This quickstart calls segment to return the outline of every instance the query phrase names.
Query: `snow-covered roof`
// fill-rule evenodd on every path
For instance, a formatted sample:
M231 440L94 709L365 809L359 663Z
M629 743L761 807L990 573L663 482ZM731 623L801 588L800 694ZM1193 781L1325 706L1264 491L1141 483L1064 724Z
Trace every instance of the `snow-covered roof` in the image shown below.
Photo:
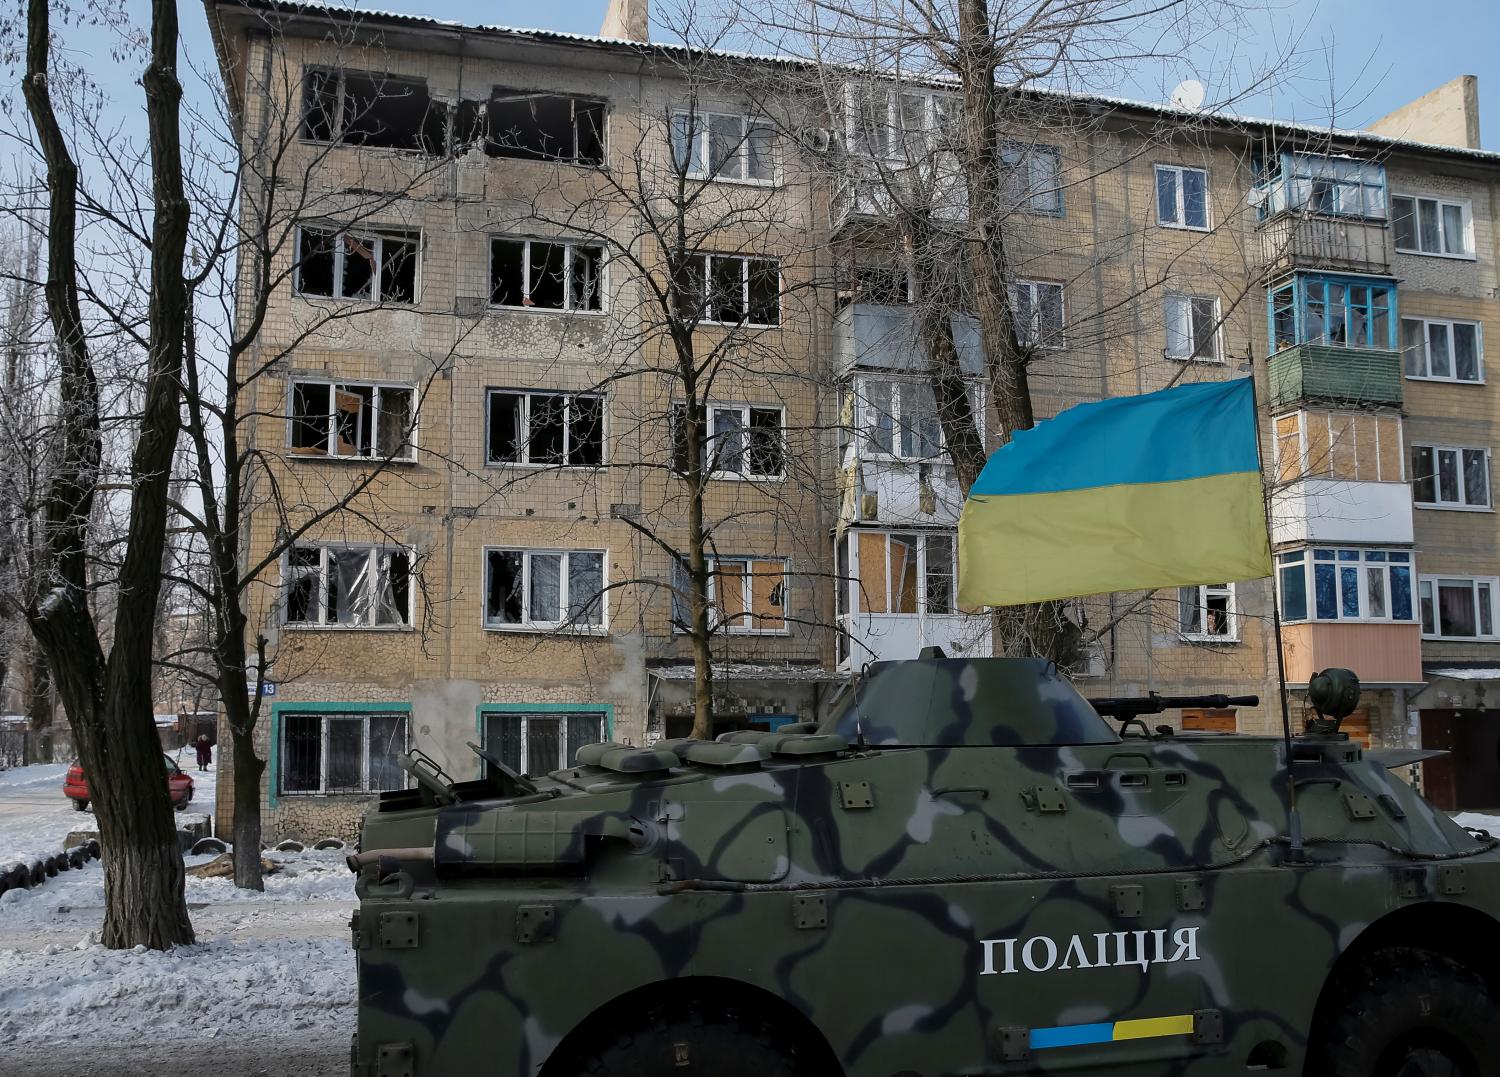
M1464 681L1477 681L1500 680L1500 668L1486 667L1478 668L1433 668L1425 671L1427 676Z
M811 62L790 56L630 40L552 30L511 27L497 24L476 24L385 10L352 8L346 5L315 0L205 0L205 7L249 8L314 16L340 15L397 25L490 35L514 40L589 46L638 56L643 52L655 52L665 56L702 56L792 67L808 67ZM1477 162L1500 163L1500 152L1419 141L1379 134L1365 130L1286 122L1268 118L1191 110L1170 104L1142 101L1121 96L1028 88L1027 93L1167 117L1179 117L1185 121L1210 122L1222 127L1252 128L1287 135L1324 139L1334 137L1374 150L1395 148L1469 159ZM937 86L958 84L953 78L925 76L911 81Z

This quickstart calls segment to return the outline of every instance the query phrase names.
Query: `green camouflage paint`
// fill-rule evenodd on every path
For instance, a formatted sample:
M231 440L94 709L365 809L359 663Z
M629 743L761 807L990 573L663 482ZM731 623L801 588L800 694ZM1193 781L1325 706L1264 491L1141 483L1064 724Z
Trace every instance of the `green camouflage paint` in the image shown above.
M534 780L536 792L507 798L507 778L457 784L441 805L430 790L388 794L365 821L362 849L395 853L361 868L356 936L360 1006L353 1074L380 1077L383 1058L408 1059L414 1075L542 1073L561 1046L604 1033L595 1018L625 996L684 984L764 1003L771 1017L801 1013L847 1077L1074 1072L1143 1077L1243 1074L1257 1045L1279 1045L1287 1072L1301 1072L1320 992L1340 957L1398 924L1410 945L1462 926L1482 948L1499 938L1500 859L1491 840L1464 831L1343 736L1298 737L1293 758L1310 862L1287 861L1282 741L1252 736L1196 734L1122 738L1045 664L1002 659L922 660L877 665L818 733L736 734L719 743L673 742L648 750L591 745L574 766Z

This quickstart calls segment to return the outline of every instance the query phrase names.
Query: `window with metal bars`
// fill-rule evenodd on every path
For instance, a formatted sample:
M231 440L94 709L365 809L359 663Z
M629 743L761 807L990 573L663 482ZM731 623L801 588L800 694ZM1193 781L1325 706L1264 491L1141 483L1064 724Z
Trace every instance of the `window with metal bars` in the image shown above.
M280 713L277 767L281 794L369 793L406 788L407 776L399 765L398 756L407 749L409 715L404 711L363 712L352 706L346 711L301 713L293 711Z

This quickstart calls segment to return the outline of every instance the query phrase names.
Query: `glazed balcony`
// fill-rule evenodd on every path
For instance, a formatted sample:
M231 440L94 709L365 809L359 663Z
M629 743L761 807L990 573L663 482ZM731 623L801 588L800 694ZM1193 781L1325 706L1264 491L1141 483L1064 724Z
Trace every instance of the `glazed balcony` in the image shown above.
M925 369L926 365L915 308L909 305L891 305L853 302L835 315L834 338L840 373L846 374L857 368L898 372L913 372ZM955 344L964 373L975 376L983 374L983 356L977 322L973 317L954 314L951 318Z
M1259 268L1265 276L1274 276L1298 269L1380 274L1390 273L1391 255L1390 234L1384 220L1331 217L1299 212L1284 212L1258 224Z
M1270 403L1274 406L1300 402L1323 402L1351 406L1378 405L1400 407L1402 403L1402 361L1399 351L1373 348L1359 348L1309 343L1286 347L1272 355L1268 364Z
M1272 535L1274 544L1343 543L1410 545L1414 540L1411 486L1405 482L1349 480L1329 477L1308 477L1289 483L1272 494Z

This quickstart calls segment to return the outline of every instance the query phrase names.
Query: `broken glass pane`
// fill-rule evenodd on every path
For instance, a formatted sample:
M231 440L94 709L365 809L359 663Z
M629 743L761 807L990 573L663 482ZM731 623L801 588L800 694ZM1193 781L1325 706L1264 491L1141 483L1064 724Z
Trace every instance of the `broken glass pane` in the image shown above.
M564 462L565 414L567 397L560 394L530 394L529 399L529 426L528 459L532 464L560 464Z
M576 396L571 399L569 414L569 441L567 465L577 467L592 467L602 465L603 417L603 398L595 396Z
M748 259L749 322L760 325L777 325L780 321L780 310L779 306L780 286L779 267L777 262L764 259Z
M713 257L710 263L711 276L710 281L709 318L714 321L733 324L741 321L744 316L744 299L743 260L730 257Z
M380 570L378 582L379 592L376 608L376 623L383 625L397 625L409 623L410 596L410 556L405 550L383 551L378 555Z
M330 386L324 383L296 382L292 388L291 425L291 447L293 452L307 454L320 454L328 452Z
M398 760L398 755L406 750L406 734L407 716L403 714L373 714L368 719L369 732L367 789L371 792L401 789L406 787L407 777Z
M413 423L412 400L412 389L382 386L379 390L380 411L377 418L378 452L383 457L408 460L413 454L409 439Z
M335 454L341 456L370 456L373 412L373 386L340 385L334 387L334 402Z
M491 304L517 307L525 305L524 275L526 254L524 241L496 238L491 241Z
M783 468L782 415L779 408L750 408L749 447L748 457L749 473L759 477L780 477Z
M491 392L489 398L488 437L487 458L490 463L510 463L523 462L521 431L524 394L504 392Z
M337 133L339 77L335 72L313 69L306 72L304 87L304 106L301 138L324 142L334 142Z
M743 421L739 409L719 408L712 411L713 471L740 474L744 465L744 438Z
M296 270L297 290L299 294L329 297L334 295L336 237L333 232L303 227L300 231L300 242Z
M567 249L564 245L532 241L529 246L529 292L524 305L545 309L562 310L565 305L565 261Z
M411 304L415 301L418 242L416 236L398 236L386 235L380 237L381 251L380 262L381 272L380 297L383 301L401 304Z
M487 554L487 578L486 615L487 623L502 624L521 624L523 619L522 586L523 575L522 562L523 555L519 551L501 550L489 550Z
M603 252L599 247L571 247L570 252L570 292L568 302L568 309L594 311L602 309L601 269Z
M953 613L953 593L954 571L952 538L939 535L929 535L926 540L926 567L925 585L926 613L930 615L944 615Z
M286 620L290 623L315 623L317 619L319 581L321 573L321 554L316 547L293 547L288 556L289 563L286 602Z
M360 236L345 232L339 236L343 264L339 292L340 297L351 299L369 299L373 297L373 289L376 273L376 245L378 241L374 237Z

